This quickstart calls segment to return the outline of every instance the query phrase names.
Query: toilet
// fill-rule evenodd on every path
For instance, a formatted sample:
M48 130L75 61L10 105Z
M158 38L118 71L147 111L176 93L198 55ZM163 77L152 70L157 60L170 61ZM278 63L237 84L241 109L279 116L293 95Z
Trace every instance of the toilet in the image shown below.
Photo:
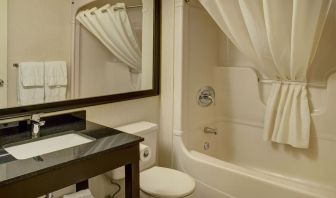
M140 181L141 197L144 198L156 197L173 198L188 197L194 192L195 188L195 182L193 178L186 174L176 170L172 169L155 166L151 168L141 172L140 177Z
M116 128L118 130L128 133L143 137L145 140L141 144L148 146L150 150L151 156L145 161L140 161L140 191L141 189L140 196L142 198L149 198L153 197L160 198L179 198L190 197L194 191L196 186L195 181L192 177L182 172L173 169L155 166L157 159L157 140L158 128L157 124L142 121L140 122L134 123ZM124 178L124 166L107 173L108 177L114 180L119 180Z

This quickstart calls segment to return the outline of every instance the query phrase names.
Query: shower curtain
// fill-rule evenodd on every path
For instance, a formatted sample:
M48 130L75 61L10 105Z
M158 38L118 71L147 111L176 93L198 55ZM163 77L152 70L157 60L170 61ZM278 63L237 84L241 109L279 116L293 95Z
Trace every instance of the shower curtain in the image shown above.
M264 139L280 143L291 145L298 148L309 148L310 126L310 116L309 103L307 93L307 79L306 75L309 68L315 55L332 0L218 0L199 0L204 7L226 35L243 53L253 61L255 65L265 78L272 80L272 89L266 107L264 123Z
M108 4L100 8L92 8L92 9L79 12L76 18L79 22L100 40L110 52L114 54L119 60L127 65L130 69L131 73L136 74L141 73L142 57L142 53L133 31L126 11L126 7L124 3L118 3L112 6Z

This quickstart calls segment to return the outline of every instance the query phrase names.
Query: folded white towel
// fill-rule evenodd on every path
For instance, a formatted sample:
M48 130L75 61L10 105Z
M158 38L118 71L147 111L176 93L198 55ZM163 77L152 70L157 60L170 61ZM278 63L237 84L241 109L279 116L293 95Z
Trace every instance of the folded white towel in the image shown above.
M44 102L44 64L41 62L24 62L26 63L21 63L19 64L18 73L18 80L17 84L18 94L17 93L18 99L18 104L22 105L26 105L39 104Z
M45 62L45 102L52 102L66 100L67 84L67 69L66 62L64 61L54 61L52 62Z
M52 62L45 62L45 75L46 85L51 86L67 86L67 69L66 62L64 61L54 61Z
M89 189L85 189L87 190L83 190L69 195L64 195L63 198L94 198L92 195L90 190Z
M61 86L45 86L45 102L53 102L66 100L66 97L67 87Z
M42 86L44 85L44 63L42 62L22 62L24 63L19 63L19 78L23 86L27 87Z

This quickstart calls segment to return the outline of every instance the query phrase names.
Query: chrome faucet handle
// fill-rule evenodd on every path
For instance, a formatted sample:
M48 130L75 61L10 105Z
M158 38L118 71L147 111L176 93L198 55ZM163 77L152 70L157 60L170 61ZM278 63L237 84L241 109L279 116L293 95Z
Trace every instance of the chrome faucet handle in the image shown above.
M209 95L205 96L208 97L206 98L212 102L210 103L214 103L215 101L213 96Z
M46 122L47 121L41 120L39 121L31 120L32 124L34 124L40 126L44 126Z
M215 103L215 92L213 88L209 86L206 86L198 91L197 98L198 104L203 107L207 107Z
M45 120L40 120L39 124L40 126L44 126L46 122Z

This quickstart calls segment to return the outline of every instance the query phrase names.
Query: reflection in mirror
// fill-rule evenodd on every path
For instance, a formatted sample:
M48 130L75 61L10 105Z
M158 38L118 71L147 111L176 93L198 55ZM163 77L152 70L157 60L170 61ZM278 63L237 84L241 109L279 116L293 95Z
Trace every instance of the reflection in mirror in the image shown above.
M153 89L153 22L154 0L24 0L2 0L0 11L1 15L0 32L1 39L0 46L0 78L5 82L0 84L0 108L12 107L45 103L75 99L124 93L145 90Z

